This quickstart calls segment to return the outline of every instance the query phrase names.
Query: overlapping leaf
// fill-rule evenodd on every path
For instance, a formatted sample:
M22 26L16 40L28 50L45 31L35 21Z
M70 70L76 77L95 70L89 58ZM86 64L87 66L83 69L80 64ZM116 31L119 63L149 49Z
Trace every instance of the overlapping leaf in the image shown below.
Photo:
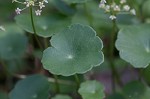
M102 42L99 37L96 36L96 33L91 27L82 25L80 24L76 24L72 25L60 33L53 36L51 40L51 43L52 47L47 48L43 53L42 63L43 63L44 68L50 71L51 73L59 75L68 76L72 75L76 73L84 73L92 69L92 67L97 66L98 66L102 63L104 59L103 54L101 51L102 47L103 47Z
M116 46L120 53L120 57L126 61L132 64L134 67L139 68L144 68L148 66L149 63L150 65L150 25L139 25L137 26L133 26L127 27L123 29L120 30L118 36L118 38L116 42Z
M73 15L75 13L75 9L74 9L65 2L62 0L51 0L51 2L56 8L57 9L62 13L66 15ZM70 0L72 1L74 0Z
M64 29L64 27L69 25L70 24L69 19L64 18L60 17L57 14L56 16L54 15L52 16L40 17L34 16L34 22L36 31L38 36L45 37L49 37L56 33L57 33ZM15 19L17 24L22 28L28 32L33 33L34 33L33 30L31 21L30 14L22 14L15 17Z
M11 91L9 97L10 95L10 99L49 99L49 83L48 81L44 76L40 75L33 75L31 76L30 76L18 82L13 90Z
M102 86L99 82L95 81L87 81L82 83L78 92L80 93L83 99L103 99L104 97L105 96L103 90L104 92L104 89L103 84Z
M123 87L123 94L125 95L127 99L149 99L150 95L149 92L150 94L150 88L146 86L142 83L137 81L132 81L134 82L131 82L127 84Z
M1 45L0 50L0 58L7 60L15 59L20 58L22 57L27 47L27 38L23 33L23 31L14 24L10 24L5 27L5 31L1 31L0 29L0 47Z

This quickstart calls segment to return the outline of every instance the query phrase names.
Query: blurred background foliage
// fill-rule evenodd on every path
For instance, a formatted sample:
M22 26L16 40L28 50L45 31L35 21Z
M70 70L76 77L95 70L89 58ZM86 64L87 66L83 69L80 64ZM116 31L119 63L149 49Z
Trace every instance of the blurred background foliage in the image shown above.
M70 2L70 0L49 0L49 2L44 9L41 16L35 16L36 23L38 28L37 33L38 31L39 38L42 43L42 46L45 48L50 45L44 42L49 42L50 37L56 33L58 33L66 27L74 23L80 23L85 25L89 25L95 29L97 33L97 35L101 37L104 43L103 51L105 55L105 62L99 67L94 68L93 70L87 73L83 76L81 76L81 79L95 79L103 83L105 87L106 99L149 99L142 97L147 97L146 94L143 96L139 96L138 92L141 93L145 90L150 90L144 85L138 81L144 82L150 86L150 66L145 69L139 70L140 69L135 69L124 61L120 59L117 50L115 52L115 62L117 70L119 73L122 81L125 86L122 91L119 91L115 93L112 93L111 76L111 71L109 65L109 61L107 61L110 41L109 36L111 32L112 28L112 23L110 19L109 20L109 15L99 8L99 0L86 0L86 3L75 3L81 0L72 0L75 2ZM28 17L29 13L28 9L22 12L20 16L16 15L15 10L19 5L10 1L12 0L0 0L0 25L4 27L6 31L0 31L0 99L8 99L8 94L14 87L17 82L28 75L39 74L47 76L52 77L52 75L43 69L40 61L42 56L42 49L40 49L32 33L33 32L30 25ZM133 16L128 14L119 14L117 17L117 22L119 29L131 25L137 25L145 23L150 23L150 0L127 0L130 6L136 9L137 16ZM76 97L72 92L76 91L71 85L69 86L64 84L60 85L61 93L65 93L70 94L74 97ZM66 78L61 76L59 76L60 79L65 80L69 80L74 82L73 77ZM51 88L51 92L55 92L54 83L50 83ZM26 28L26 31L22 30L23 24ZM127 98L122 94L127 94L128 98ZM135 88L137 93L131 93L136 91L134 91ZM21 15L25 14L28 16L21 16ZM41 38L41 36L45 38Z

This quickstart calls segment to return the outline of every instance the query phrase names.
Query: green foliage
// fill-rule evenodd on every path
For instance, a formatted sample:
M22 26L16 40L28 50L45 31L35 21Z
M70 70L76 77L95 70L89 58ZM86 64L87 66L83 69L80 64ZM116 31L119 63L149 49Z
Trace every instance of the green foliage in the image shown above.
M132 81L134 82L131 82L124 86L123 91L123 92L127 99L149 99L150 95L149 92L150 92L150 88L148 88L143 84L142 83L137 81Z
M56 96L51 99L73 99L69 96L65 95L56 95Z
M64 18L54 14L55 15L50 16L40 17L34 16L35 25L36 31L38 36L44 37L44 38L52 36L52 35L57 33L64 29L64 28L70 24L70 22L68 18ZM22 14L15 17L16 22L19 26L25 30L30 33L34 33L32 27L30 16L30 14Z
M63 14L68 15L73 15L74 14L76 10L67 4L62 0L51 0L52 3L56 8L58 10Z
M14 89L10 92L10 96L9 94L10 99L48 99L49 97L49 90L50 88L48 80L43 76L41 75L34 75L30 76L20 81L16 84Z
M105 99L126 99L124 95L120 93L114 93L110 95Z
M150 5L149 7L150 3L150 0L145 0L145 1L142 7L144 17L150 17Z
M0 31L0 47L1 45L0 50L0 59L9 60L21 58L24 54L27 47L27 38L24 34L23 31L14 24L9 24L5 27L5 31Z
M103 90L104 92L104 88L103 85L96 81L85 81L87 82L83 82L80 87L78 91L81 95L83 99L103 99L105 96Z
M143 68L147 67L150 63L150 29L150 25L139 25L137 26L132 26L124 28L119 31L118 38L116 42L116 46L120 53L120 57L126 61L130 63L136 68Z
M102 47L103 47L102 42L99 37L96 36L96 33L91 27L78 24L73 24L75 25L72 25L60 33L53 36L50 42L53 47L50 47L45 50L43 54L42 62L45 69L49 70L51 73L59 75L68 76L72 75L76 73L84 73L88 71L93 67L98 66L102 63L104 59L103 54L101 51Z
M149 19L150 15L150 0L106 0L100 1L102 0L47 0L13 0L13 4L9 1L4 1L0 0L0 24L0 99L150 99L150 88L146 85L150 85L150 23ZM14 15L15 11L21 15ZM38 13L39 16L34 16ZM115 46L119 52L116 51ZM132 12L135 16L131 15ZM103 84L99 83L100 80ZM134 67L130 67L131 64ZM105 57L105 63L104 60L104 55Z

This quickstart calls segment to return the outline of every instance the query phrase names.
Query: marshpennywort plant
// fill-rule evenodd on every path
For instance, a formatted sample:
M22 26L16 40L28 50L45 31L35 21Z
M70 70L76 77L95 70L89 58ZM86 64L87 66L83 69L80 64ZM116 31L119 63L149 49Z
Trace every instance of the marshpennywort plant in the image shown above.
M35 13L37 16L40 16L42 12L42 10L45 6L46 3L48 3L48 0L26 0L23 2L21 2L17 0L12 0L12 3L16 2L17 3L24 5L26 6L23 8L18 8L20 7L16 8L15 12L18 14L19 14L24 10L30 7L35 7L36 8Z
M108 2L105 0L101 0L99 5L99 9L100 8L104 9L106 13L110 13L111 14L109 18L112 20L115 20L117 17L116 18L117 14L118 14L123 12L133 14L131 15L136 15L136 13L135 9L132 8L128 5L126 0L119 0L121 1L117 4L114 0L111 1L113 2Z

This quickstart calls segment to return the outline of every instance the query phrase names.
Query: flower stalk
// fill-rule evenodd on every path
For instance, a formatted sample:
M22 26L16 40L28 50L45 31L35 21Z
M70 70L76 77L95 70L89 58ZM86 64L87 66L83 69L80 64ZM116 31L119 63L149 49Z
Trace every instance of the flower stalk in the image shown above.
M30 7L30 9L31 21L34 34L34 36L40 48L43 49L43 48L37 36L37 33L35 28L33 16L32 7Z

